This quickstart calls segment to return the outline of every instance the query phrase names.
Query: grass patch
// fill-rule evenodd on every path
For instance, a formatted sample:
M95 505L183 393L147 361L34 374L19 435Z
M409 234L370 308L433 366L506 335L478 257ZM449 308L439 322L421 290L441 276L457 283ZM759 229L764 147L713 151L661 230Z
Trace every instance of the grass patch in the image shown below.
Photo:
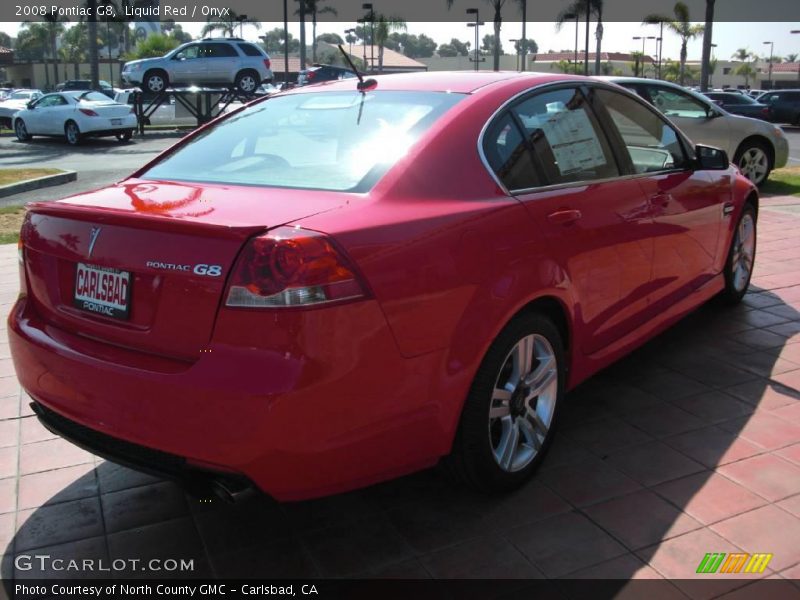
M772 171L767 182L761 187L761 192L778 195L785 195L800 196L800 167L790 167L786 168L778 169Z
M59 169L49 168L25 168L21 169L0 169L0 186L7 185L58 173L63 172Z
M19 233L25 214L25 208L21 206L13 206L9 207L4 207L0 208L0 244L16 243L19 237Z

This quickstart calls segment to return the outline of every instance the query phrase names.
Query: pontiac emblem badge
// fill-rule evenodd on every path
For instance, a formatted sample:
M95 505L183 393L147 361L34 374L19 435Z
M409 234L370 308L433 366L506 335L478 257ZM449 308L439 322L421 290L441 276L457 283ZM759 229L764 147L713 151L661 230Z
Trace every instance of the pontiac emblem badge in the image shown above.
M90 232L88 253L87 257L91 258L95 244L100 233L101 229L100 227L92 227Z

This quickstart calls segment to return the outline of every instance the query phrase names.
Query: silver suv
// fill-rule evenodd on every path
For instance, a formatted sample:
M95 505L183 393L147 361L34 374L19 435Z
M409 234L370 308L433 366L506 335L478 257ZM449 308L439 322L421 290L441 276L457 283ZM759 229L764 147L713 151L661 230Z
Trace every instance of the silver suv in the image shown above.
M270 82L273 76L270 66L270 59L266 52L255 44L247 42L239 38L207 38L179 46L162 57L137 60L127 62L122 71L122 79L128 84L140 86L146 91L158 93L170 86L183 86L197 84L233 85L244 93L253 93L262 82Z

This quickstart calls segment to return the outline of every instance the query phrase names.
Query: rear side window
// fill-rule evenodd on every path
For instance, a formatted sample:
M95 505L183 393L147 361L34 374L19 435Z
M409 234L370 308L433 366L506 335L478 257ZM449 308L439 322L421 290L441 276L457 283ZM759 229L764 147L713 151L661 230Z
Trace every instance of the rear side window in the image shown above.
M637 101L622 94L604 89L596 89L595 94L608 113L610 118L620 135L628 153L635 173L643 173L682 168L687 165L688 161L681 143L675 130L658 116Z
M251 44L246 44L242 43L238 45L239 49L243 52L244 55L254 57L263 57L262 52L256 47Z
M326 92L277 96L249 107L204 131L166 156L142 176L153 179L363 192L368 190L419 138L437 119L465 96L455 93L378 91L364 94L354 90L350 92Z
M205 52L204 56L211 58L232 57L237 57L238 55L233 47L230 44L216 43L208 44L204 47Z
M603 179L618 176L620 172L608 143L584 95L577 89L562 89L538 94L515 105L512 110L523 128L523 132L543 171L543 177L547 185Z
M543 185L534 167L533 158L519 129L507 111L494 121L484 134L483 143L484 153L489 164L494 172L508 190L519 190Z

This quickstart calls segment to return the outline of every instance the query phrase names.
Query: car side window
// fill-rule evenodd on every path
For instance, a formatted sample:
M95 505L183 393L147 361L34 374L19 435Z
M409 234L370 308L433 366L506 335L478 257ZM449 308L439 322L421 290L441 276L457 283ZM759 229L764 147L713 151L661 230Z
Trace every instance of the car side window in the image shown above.
M55 95L52 95L43 97L34 105L38 108L44 108L62 105L66 103L61 96Z
M216 43L207 44L205 48L205 56L209 58L238 57L238 55L233 47L228 44Z
M604 89L595 89L596 97L605 109L619 134L629 155L635 173L643 173L684 168L689 162L675 129L667 123L650 109L635 100L620 93Z
M708 111L709 107L701 101L685 93L669 88L664 88L652 86L648 86L648 91L650 98L652 104L668 117L679 117L704 119L708 117Z
M545 185L596 180L618 176L620 172L608 142L586 98L578 88L566 88L537 94L521 101L511 108L523 128L523 132L543 171Z
M241 43L237 45L241 51L247 56L256 57L262 57L261 51L256 47L251 44Z
M509 190L517 190L530 188L542 185L534 165L532 156L527 146L520 130L509 113L505 112L490 125L483 138L483 145L484 153L490 166L497 176Z
M176 54L174 58L177 60L188 59L193 59L198 58L200 49L198 45L193 45L185 48Z

